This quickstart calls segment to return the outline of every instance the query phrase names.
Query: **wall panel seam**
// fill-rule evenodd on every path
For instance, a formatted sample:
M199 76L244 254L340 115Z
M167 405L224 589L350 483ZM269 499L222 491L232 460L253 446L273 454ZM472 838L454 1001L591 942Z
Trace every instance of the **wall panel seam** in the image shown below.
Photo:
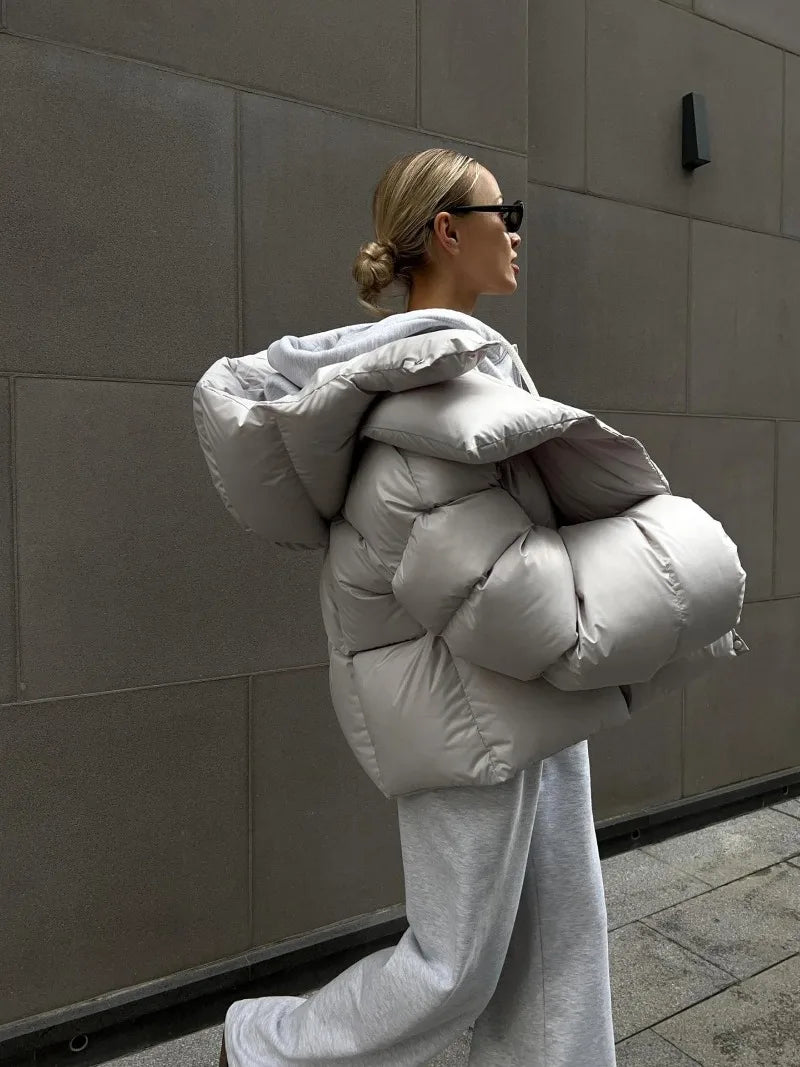
M250 674L243 673L239 674L210 676L159 682L148 685L137 685L113 689L50 694L45 696L20 699L10 702L0 702L0 711L5 708L11 708L87 698L86 699L148 690L172 688L225 681L234 681L253 676ZM256 676L267 676L323 669L329 668L329 659L323 662L285 667L256 672Z
M659 2L693 15L697 18L731 32L758 42L774 49L800 56L800 48L796 51L784 45L779 45L774 42L749 31L714 18L701 12L696 9L696 0L692 0L692 10L669 0L659 0Z
M592 409L592 413L600 412L612 415L642 415L698 419L734 421L771 423L779 421L795 424L800 424L799 420L781 419L776 419L768 415L753 415L734 413L696 412L687 413L682 411L656 410L640 408L617 408L599 407Z
M233 187L234 199L235 293L237 324L237 356L244 356L243 272L242 267L242 244L243 222L242 193L241 132L241 106L240 95L237 91L234 95L234 178Z
M247 681L246 701L247 707L247 792L248 826L247 838L248 842L248 948L252 948L254 944L254 909L253 900L254 896L253 879L253 835L254 829L253 806L253 784L252 763L253 741L253 676L249 675Z
M796 593L778 594L772 597L765 597L752 599L746 599L746 605L770 604L779 601L797 600L800 604L800 592Z
M588 177L589 168L588 153L589 104L589 32L590 0L584 0L584 148L583 191L587 194L589 190Z
M14 690L17 703L21 702L26 686L24 679L22 657L20 597L19 524L17 464L17 432L16 379L13 375L8 378L9 412L9 471L11 507L10 526L12 548L13 588L13 608L14 624L13 629L15 645L15 669Z
M686 697L687 695L685 685L681 690L681 722L680 745L680 771L681 775L680 792L681 797L686 797L686 776L685 753L686 719Z
M417 130L421 130L422 126L421 109L421 15L420 6L421 0L416 0L415 7L415 97L415 121Z
M528 184L572 193L648 211L652 211L682 219L690 218L695 222L701 222L717 226L722 226L743 232L774 238L786 241L800 242L800 235L794 235L774 230L761 229L738 222L734 222L693 213L689 215L685 212L663 205L614 196L610 194L588 189L584 191L577 187L549 181L539 178L528 178Z
M134 378L82 376L73 374L60 375L50 372L36 374L27 372L17 375L11 370L0 370L0 375L19 378L47 381L70 381L103 383L110 382L135 385L139 384L165 386L172 385L183 388L195 386L197 380L152 379ZM720 412L699 410L687 413L693 418L736 420L800 424L800 419L764 414L754 414L736 411ZM673 410L636 408L635 414L666 416L686 416L687 412L683 410ZM613 414L620 414L624 415L634 413L634 409L602 407L597 409ZM176 681L185 682L210 680L205 677L191 679L181 679ZM274 670L297 669L292 668L276 668L257 673L269 673ZM243 673L224 677L244 677ZM322 665L315 663L298 667Z
M786 100L787 66L786 51L782 55L782 89L781 112L781 130L779 182L780 186L779 199L779 211L778 226L782 233L784 229L784 200L785 178L785 156L786 134Z
M292 98L236 83L184 70L180 68L137 57L57 38L52 38L42 35L13 30L7 30L10 36L73 49L110 58L123 60L163 70L170 73L236 89L286 99L295 100L300 103L309 103L301 99ZM740 28L732 26L699 12L690 10L669 0L657 0L676 10L682 11L706 22L779 51L800 57L800 47L796 50L785 45L781 45ZM309 104L327 111L338 110L329 106ZM385 120L374 119L389 125L399 125ZM353 117L364 117L359 114Z
M692 310L693 304L692 300L693 284L693 249L694 233L693 220L689 216L688 223L687 258L687 291L685 347L685 413L689 414L691 410L691 374L692 352Z
M525 84L524 93L524 111L526 176L529 172L530 123L529 118L530 80L530 0L526 0L524 8L524 25L522 30L524 43L525 60L524 73Z
M776 594L777 560L778 514L778 497L779 449L779 424L776 419L774 426L774 449L773 494L773 520L771 584L772 597L775 598Z
M395 122L372 115L275 92L222 79L217 79L131 56L99 50L86 46L39 36L12 32L9 36L59 48L100 56L104 58L133 64L191 80L249 95L310 108L341 117L362 121L405 132L423 132L437 138L442 138L475 148L527 161L527 150L523 151L504 146L451 135L441 130L426 130L422 125L416 126Z
M196 382L196 378L183 379L132 377L128 377L109 375L83 375L72 373L64 373L60 374L50 371L43 372L23 371L17 371L10 369L0 369L0 375L6 375L13 376L19 379L26 379L50 381L66 381L158 385L193 386Z

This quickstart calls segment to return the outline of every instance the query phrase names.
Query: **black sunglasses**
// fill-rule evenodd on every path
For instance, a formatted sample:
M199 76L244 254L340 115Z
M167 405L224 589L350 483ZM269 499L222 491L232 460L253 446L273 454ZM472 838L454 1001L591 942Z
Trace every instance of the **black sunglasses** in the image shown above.
M518 231L522 222L525 207L520 199L511 204L497 204L489 205L453 207L443 207L438 210L454 213L463 213L473 211L494 211L500 213L506 226L508 232L514 233ZM430 219L427 225L432 225L434 220Z

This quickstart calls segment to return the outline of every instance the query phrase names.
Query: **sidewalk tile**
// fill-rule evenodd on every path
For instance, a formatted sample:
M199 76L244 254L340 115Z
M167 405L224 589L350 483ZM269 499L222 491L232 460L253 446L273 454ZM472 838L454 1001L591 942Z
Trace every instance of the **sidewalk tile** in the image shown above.
M705 1067L797 1067L800 1061L800 957L795 956L659 1024L655 1029Z
M789 815L764 808L717 823L653 844L641 846L642 851L713 886L721 885L800 853L800 822Z
M739 978L746 978L800 952L800 869L788 863L781 863L713 890L701 897L680 903L642 921L649 926Z
M792 798L786 801L772 805L773 809L793 816L800 819L800 798Z
M467 1030L454 1042L446 1049L432 1060L428 1061L427 1067L467 1067L471 1043L471 1030Z
M605 858L602 862L602 867L609 931L701 893L709 892L708 884L686 874L637 849Z
M714 994L735 981L731 976L640 923L632 923L609 934L609 946L615 1040L620 1041Z
M651 1030L645 1030L616 1045L616 1067L697 1067L697 1062L669 1043Z

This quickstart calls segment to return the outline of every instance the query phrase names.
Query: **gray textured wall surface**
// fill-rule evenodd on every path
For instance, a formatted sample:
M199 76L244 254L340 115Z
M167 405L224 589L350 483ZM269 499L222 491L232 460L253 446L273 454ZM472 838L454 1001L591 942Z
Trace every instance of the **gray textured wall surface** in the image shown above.
M732 668L707 677L623 727L591 739L597 817L607 818L800 766L800 670L794 649L800 636L800 512L796 498L800 466L800 255L797 176L800 146L800 46L800 7L774 2L690 0L529 0L528 363L541 392L592 410L611 424L642 439L678 494L692 497L723 523L738 547L749 580L740 629L752 652ZM706 95L713 162L690 174L680 166L680 97L691 90Z
M395 809L364 775L341 736L327 693L327 649L316 597L320 554L294 555L255 541L232 521L212 487L191 419L191 387L215 358L257 351L276 338L364 320L349 271L359 244L372 236L368 202L379 173L398 154L446 144L476 156L494 172L509 198L526 200L518 293L509 299L480 298L475 313L519 344L541 393L583 406L643 440L673 485L720 519L738 545L750 580L741 631L753 650L744 660L591 741L596 818L625 814L800 764L800 588L798 478L800 471L800 193L800 11L776 0L498 0L490 10L476 0L371 0L138 4L5 0L0 31L2 167L0 171L0 595L0 830L3 967L2 1026L378 911L405 899ZM707 94L713 161L690 176L680 168L680 98L691 90Z

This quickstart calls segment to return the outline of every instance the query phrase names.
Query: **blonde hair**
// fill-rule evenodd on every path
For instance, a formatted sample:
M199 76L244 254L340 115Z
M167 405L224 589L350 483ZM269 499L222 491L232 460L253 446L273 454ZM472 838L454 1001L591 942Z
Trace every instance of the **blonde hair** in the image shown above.
M471 204L470 196L479 178L481 165L473 158L449 149L429 149L421 152L402 156L392 162L379 180L373 196L372 213L376 240L361 244L351 272L359 288L358 302L361 306L382 319L396 312L377 304L378 293L397 280L409 296L413 272L427 262L431 229L426 225L441 209Z

